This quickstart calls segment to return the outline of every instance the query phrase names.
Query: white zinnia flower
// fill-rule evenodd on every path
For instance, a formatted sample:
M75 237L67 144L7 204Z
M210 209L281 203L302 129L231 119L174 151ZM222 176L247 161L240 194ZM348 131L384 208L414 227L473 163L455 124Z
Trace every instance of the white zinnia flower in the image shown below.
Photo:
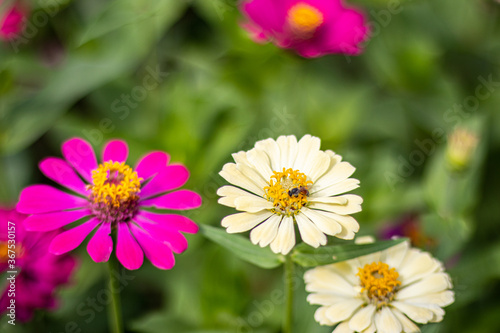
M305 273L306 290L312 293L306 298L310 303L321 305L315 314L315 319L322 325L338 325L332 333L351 333L355 332L370 333L406 333L421 332L415 323L423 324L442 321L445 311L441 308L454 302L451 279L448 274L444 272L442 264L428 253L410 247L407 241L383 251L343 262L314 268Z
M341 161L342 157L331 151L320 151L320 138L305 135L298 143L295 136L280 136L277 140L269 139L258 141L253 149L246 152L241 151L232 155L236 163L227 163L219 174L233 186L222 186L216 193L221 196L219 203L244 212L227 216L222 221L222 226L226 227L228 233L237 233L251 230L250 237L252 242L263 247L270 245L272 252L286 254L295 246L295 223L297 223L302 240L313 247L327 244L327 234L344 239L352 239L359 228L357 221L348 215L361 211L362 197L355 195L339 195L358 187L359 181L350 177L356 169L351 164Z

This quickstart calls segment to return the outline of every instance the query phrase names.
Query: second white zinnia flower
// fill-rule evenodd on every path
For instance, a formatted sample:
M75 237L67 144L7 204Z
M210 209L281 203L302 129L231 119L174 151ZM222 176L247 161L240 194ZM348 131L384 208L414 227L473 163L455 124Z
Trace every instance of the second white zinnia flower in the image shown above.
M355 234L359 229L359 225L355 219L348 215L361 211L362 197L349 194L339 195L359 187L359 181L350 177L356 169L350 164L342 161L342 157L329 150L320 151L320 139L307 134L297 142L296 136L280 136L277 140L269 139L258 141L253 149L246 152L241 151L232 155L236 163L226 163L219 174L233 186L222 186L217 192L220 197L219 203L234 208L242 212L225 217L222 221L222 226L226 227L228 233L237 233L251 230L250 237L252 242L263 247L270 245L272 252L286 254L295 246L295 222L304 242L314 247L327 244L327 235L335 236L344 239L353 239Z

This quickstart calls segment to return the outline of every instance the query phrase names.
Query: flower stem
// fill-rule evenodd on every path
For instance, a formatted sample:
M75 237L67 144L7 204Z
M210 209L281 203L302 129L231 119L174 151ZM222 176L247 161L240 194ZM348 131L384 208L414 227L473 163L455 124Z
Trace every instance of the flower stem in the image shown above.
M293 319L293 304L294 296L293 298L294 289L293 280L294 268L294 264L292 260L291 255L287 255L284 266L285 293L285 297L286 303L283 327L283 333L292 333Z
M112 295L112 301L109 305L110 325L110 331L114 333L123 333L123 326L121 306L119 290L119 279L118 281L119 274L118 270L119 266L117 259L112 255L108 261L108 269L110 278L109 281L109 289Z

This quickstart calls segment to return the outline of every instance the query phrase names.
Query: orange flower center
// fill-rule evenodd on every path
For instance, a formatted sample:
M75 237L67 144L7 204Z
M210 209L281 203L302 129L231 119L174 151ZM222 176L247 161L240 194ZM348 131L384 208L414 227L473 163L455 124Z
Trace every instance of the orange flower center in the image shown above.
M292 31L298 38L303 39L307 39L311 38L316 30L323 22L323 14L316 8L304 3L298 3L291 8L288 12L287 20L290 27Z
M25 253L25 250L21 243L17 242L16 241L15 248L9 248L9 246L8 241L0 241L0 263L7 263L9 259L10 260L15 259L19 259L23 257Z
M401 281L398 280L399 275L395 268L390 268L386 263L378 262L374 262L370 264L366 264L363 268L359 268L357 275L360 279L362 288L362 292L366 292L369 299L378 307L380 307L387 304L394 299L395 293L397 291L397 287L401 285Z

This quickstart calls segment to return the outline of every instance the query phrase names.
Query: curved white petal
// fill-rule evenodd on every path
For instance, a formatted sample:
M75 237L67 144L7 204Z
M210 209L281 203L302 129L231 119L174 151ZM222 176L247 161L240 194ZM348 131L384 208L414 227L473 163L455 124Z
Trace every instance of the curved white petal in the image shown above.
M306 217L301 214L296 215L296 219L300 234L302 240L311 246L316 248L327 243L327 238L325 234L313 223Z
M315 184L318 191L319 190L324 189L336 184L347 179L355 172L355 168L351 164L347 162L340 162L335 165L318 179Z
M284 168L286 169L293 168L293 164L296 158L298 149L297 140L295 136L292 135L288 136L282 136L278 137L277 141L276 141L279 147L280 151L280 169L274 171L280 171Z
M273 208L273 203L268 201L263 198L255 196L240 196L234 200L235 207L237 210L244 211L251 213L255 213L264 210L269 210Z
M380 311L375 314L374 321L378 332L391 333L401 333L402 329L402 326L399 320L395 316L392 312L390 308L384 305Z
M311 194L314 194L316 196L332 196L348 192L355 189L359 187L359 180L353 178L349 178L331 186L321 189L322 190L317 190L315 185L312 189Z
M305 135L299 140L298 145L298 151L295 162L293 165L293 170L304 170L305 163L310 159L310 156L313 156L320 148L320 139L316 137L312 137L311 135Z
M345 195L341 197L325 197L328 198L342 198L346 200L345 204L328 203L320 202L320 201L328 201L326 200L311 200L310 205L309 203L309 208L322 210L327 211L341 215L346 215L356 213L362 211L361 204L363 200L359 195L353 195Z
M372 324L373 318L376 308L373 304L370 304L356 312L349 321L349 328L355 331L360 332L368 328Z
M268 219L273 213L266 210L261 212L253 213L239 213L226 216L221 222L221 225L226 228L227 233L238 233L247 231L253 228L262 222Z
M275 238L277 234L279 225L280 223L281 217L276 215L272 215L269 219L259 225L250 232L250 239L253 244L258 244L262 247L269 245Z
M348 322L342 322L336 327L332 333L355 333L349 328L348 323Z
M288 254L295 244L295 238L294 223L292 217L285 217L281 221L276 238L271 242L270 246L272 251L276 253L280 253L284 255Z
M272 170L277 171L281 171L280 168L280 150L278 145L275 140L274 140L270 138L269 139L263 140L256 142L255 147L257 149L262 151L268 155Z
M326 213L321 211L310 209L303 207L299 214L302 214L315 224L323 233L334 236L342 231L342 226L338 222L334 220Z
M427 276L418 281L399 290L395 298L399 300L404 300L410 298L428 294L435 293L443 291L452 287L451 281L449 275L443 272L439 273L434 273Z
M362 300L354 298L342 303L337 303L328 307L325 313L329 320L335 323L343 321L350 318L359 307L363 304Z
M402 326L403 330L404 333L418 333L421 331L420 330L416 324L415 324L396 308L393 308L392 311L393 313L400 322Z
M252 192L260 196L264 196L264 191L263 187L257 185L254 181L250 179L239 170L234 163L228 163L223 166L222 172L221 170L218 174L227 181L232 184Z

